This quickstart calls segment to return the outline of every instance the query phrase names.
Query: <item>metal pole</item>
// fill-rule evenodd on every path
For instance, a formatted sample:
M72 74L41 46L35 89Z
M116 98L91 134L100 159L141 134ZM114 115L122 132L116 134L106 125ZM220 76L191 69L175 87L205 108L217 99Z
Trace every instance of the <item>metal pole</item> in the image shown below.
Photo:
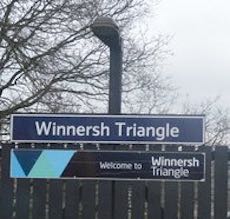
M109 106L108 113L111 114L120 114L121 112L121 100L122 86L121 82L122 78L122 44L121 42L118 44L114 45L110 47L110 69L109 88Z
M94 34L106 45L110 48L110 61L109 84L109 99L108 114L112 114L116 115L121 113L121 102L122 84L121 82L122 78L122 40L120 36L119 29L115 22L111 18L105 17L98 17L94 22L91 27ZM115 185L115 181L112 181L111 186L112 193L111 196L112 203L111 204L112 211L111 214L112 219L115 219ZM116 145L113 145L113 150L116 150Z
M121 39L119 44L113 45L110 48L110 66L109 87L109 106L108 113L111 114L120 114L121 112L121 104L122 84L122 44ZM112 181L112 219L115 219L115 201L116 185L115 181ZM116 150L116 145L113 145L113 150Z

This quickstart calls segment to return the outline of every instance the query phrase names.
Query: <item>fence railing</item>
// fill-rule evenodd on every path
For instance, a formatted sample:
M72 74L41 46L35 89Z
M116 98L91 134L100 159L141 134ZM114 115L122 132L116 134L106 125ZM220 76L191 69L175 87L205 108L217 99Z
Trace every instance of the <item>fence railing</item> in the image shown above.
M118 150L179 151L177 150L192 152L198 151L206 153L206 182L187 182L141 181L124 181L114 182L114 187L110 181L84 180L51 180L39 179L35 180L29 179L13 179L9 178L9 153L11 148L66 148L83 150L98 149L108 149L109 145L60 145L22 144L18 145L10 144L1 144L2 148L1 152L0 171L1 175L0 182L0 218L9 219L13 218L20 219L108 219L194 219L226 219L228 210L229 171L230 172L228 164L229 156L229 151L228 147L223 146L212 148L207 146L203 146L198 148L188 146L182 147L175 146L145 145L117 145Z

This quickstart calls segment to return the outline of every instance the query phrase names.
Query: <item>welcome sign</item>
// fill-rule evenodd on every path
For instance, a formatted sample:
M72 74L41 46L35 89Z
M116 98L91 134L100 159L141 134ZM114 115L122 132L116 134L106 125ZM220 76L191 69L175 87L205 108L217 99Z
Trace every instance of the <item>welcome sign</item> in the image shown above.
M182 152L138 152L110 151L88 151L66 150L45 150L11 149L11 167L10 176L14 178L65 178L111 180L154 180L205 181L205 154L197 152L196 153Z
M148 143L153 144L204 144L204 116L168 115L156 115L152 116L132 115L89 115L79 114L75 115L71 114L13 114L11 117L11 140L14 142L21 142L66 143L70 142L105 143L127 143L144 144Z

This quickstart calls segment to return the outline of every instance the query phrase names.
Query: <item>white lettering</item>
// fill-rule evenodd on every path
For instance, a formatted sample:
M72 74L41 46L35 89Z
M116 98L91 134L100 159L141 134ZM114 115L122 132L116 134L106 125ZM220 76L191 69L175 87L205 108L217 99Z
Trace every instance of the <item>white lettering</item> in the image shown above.
M56 135L58 136L62 135L60 136L65 136L66 134L66 126L60 125L56 127L58 128L56 129L57 131Z
M104 123L104 122L101 123L100 132L100 136L109 136L110 134L110 129L108 125L107 127Z
M37 120L35 123L36 131L39 136L42 135L46 135L46 136L50 134L51 129L52 125L52 122L49 122L47 125L47 123L43 121L42 123L41 121L41 125Z
M38 122L40 121L35 121L35 125L36 131L38 136L44 135L46 136L50 135L55 136L109 136L110 134L110 127L105 125L103 121L100 125L101 126L97 125L91 126L93 125L88 126L78 125L80 126L68 125L59 125L55 122L48 122L44 121Z
M80 126L76 127L76 132L77 136L84 136L85 134L85 127L83 126Z
M123 169L127 170L125 169L131 170L133 167L132 163L127 163L111 162L99 162L100 168L101 169Z
M75 134L76 129L75 126L67 126L66 135L69 136L74 136Z
M155 138L160 141L165 140L165 138L169 138L170 137L174 138L179 137L179 128L177 127L171 127L169 123L166 123L165 126L153 127L155 126L139 126L135 123L131 124L132 125L127 126L125 122L115 122L115 126L117 126L117 130L118 136L137 137L143 138L146 137L151 137Z
M123 126L127 125L126 124L125 122L115 122L115 125L118 126L118 136L123 136Z
M179 131L178 127L172 127L170 131L170 135L173 137L178 137L179 135Z
M194 157L191 159L180 159L170 158L166 158L163 156L157 157L159 158L154 158L154 156L153 155L151 159L152 161L152 165L154 166L177 167L199 167L200 165L200 161Z
M156 139L159 140L163 140L165 137L165 128L163 127L160 127L156 128Z
M189 170L182 167L175 169L171 168L157 167L152 167L153 171L152 172L153 176L159 176L170 177L174 177L176 179L184 178L188 178L189 176Z

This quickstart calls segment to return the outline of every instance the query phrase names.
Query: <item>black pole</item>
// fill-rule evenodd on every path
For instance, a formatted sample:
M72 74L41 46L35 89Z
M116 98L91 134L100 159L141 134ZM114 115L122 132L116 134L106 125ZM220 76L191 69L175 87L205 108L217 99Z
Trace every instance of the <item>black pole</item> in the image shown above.
M120 36L119 29L115 22L111 18L105 17L98 17L94 22L91 27L94 34L106 45L110 48L110 61L109 84L109 99L108 114L113 115L117 115L121 113L121 105L122 83L121 84L122 77L122 40ZM112 191L111 198L112 202L111 205L112 211L111 213L112 219L115 219L115 193L115 181L112 181L111 187ZM113 145L113 150L116 150L116 145Z
M121 104L122 84L122 43L120 39L120 43L115 45L110 46L110 67L109 88L109 106L108 113L111 114L120 114L121 112ZM115 219L115 199L116 194L115 181L112 181L112 219ZM113 145L113 150L116 150L116 145Z
M108 113L111 114L120 114L121 112L121 102L122 86L121 82L122 78L122 44L120 39L120 43L115 45L112 45L110 48L110 68L109 87L109 106Z

